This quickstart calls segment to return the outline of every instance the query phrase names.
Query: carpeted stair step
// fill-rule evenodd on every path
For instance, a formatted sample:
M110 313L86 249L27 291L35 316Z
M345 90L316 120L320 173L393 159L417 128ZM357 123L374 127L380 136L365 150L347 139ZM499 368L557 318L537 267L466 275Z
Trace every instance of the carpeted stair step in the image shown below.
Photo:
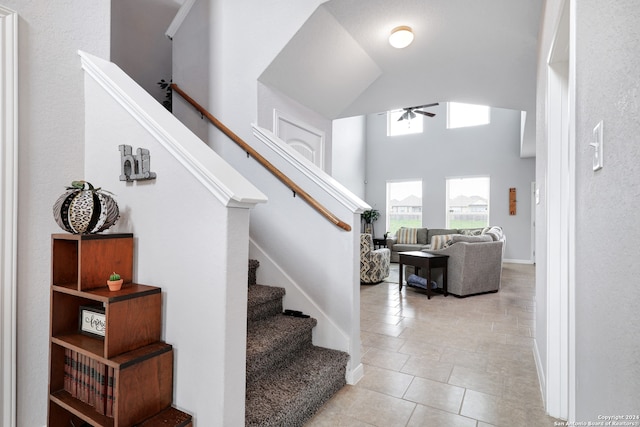
M285 289L280 287L276 287L254 284L248 286L248 307L247 319L249 322L266 318L267 317L282 313L283 309L282 300L285 294Z
M297 353L288 366L270 372L257 381L247 382L245 426L275 427L292 427L301 426L313 416L318 409L345 385L345 371L349 355L343 352L319 347L308 346Z
M289 362L291 358L296 356L303 349L311 345L313 327L318 323L314 318L299 318L278 314L261 320L249 322L247 328L246 382L254 381Z

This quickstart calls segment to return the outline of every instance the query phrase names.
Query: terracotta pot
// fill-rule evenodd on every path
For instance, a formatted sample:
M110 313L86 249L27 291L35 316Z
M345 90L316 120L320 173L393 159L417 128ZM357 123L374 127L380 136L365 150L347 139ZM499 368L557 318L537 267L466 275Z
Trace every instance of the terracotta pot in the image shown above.
M121 289L123 283L123 279L119 279L121 280L113 281L108 280L107 282L108 288L109 286L110 291L117 291Z

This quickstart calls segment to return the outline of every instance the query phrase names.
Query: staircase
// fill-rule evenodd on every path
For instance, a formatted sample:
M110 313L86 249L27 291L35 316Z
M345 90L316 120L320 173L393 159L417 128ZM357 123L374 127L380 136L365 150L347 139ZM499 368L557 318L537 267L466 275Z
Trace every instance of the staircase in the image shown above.
M345 385L346 366L349 356L344 352L313 346L312 341L312 330L318 322L314 319L296 312L290 315L283 314L282 299L286 293L283 288L259 285L255 283L255 270L259 264L252 259L249 264L248 310L246 382L246 408L245 425L265 427L277 426L284 427L303 426L327 400Z

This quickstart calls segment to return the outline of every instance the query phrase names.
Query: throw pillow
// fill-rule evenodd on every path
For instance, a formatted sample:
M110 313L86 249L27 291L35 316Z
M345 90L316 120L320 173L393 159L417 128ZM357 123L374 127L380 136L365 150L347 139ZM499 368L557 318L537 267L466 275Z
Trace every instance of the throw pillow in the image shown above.
M397 244L417 244L417 228L407 228L401 227L397 233Z
M494 226L484 230L483 233L484 234L491 236L494 241L496 241L500 240L503 236L503 232L500 226Z
M460 232L462 235L471 236L478 236L482 234L483 230L482 228L477 228L473 229L464 229L460 230Z
M436 250L443 249L449 246L449 241L452 240L453 234L448 234L444 235L436 235L432 236L430 250Z

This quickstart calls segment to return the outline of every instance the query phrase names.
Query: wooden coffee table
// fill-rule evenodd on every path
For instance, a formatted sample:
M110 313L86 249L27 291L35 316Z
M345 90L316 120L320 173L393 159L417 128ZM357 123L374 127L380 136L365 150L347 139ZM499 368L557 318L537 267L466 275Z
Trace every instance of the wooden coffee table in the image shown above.
M403 281L403 265L407 264L416 267L415 275L418 275L420 267L426 269L427 275L427 294L429 300L432 294L431 283L431 269L436 268L443 268L443 291L445 296L448 296L447 279L447 266L449 256L429 253L420 251L411 251L409 252L399 252L399 291L402 291Z

